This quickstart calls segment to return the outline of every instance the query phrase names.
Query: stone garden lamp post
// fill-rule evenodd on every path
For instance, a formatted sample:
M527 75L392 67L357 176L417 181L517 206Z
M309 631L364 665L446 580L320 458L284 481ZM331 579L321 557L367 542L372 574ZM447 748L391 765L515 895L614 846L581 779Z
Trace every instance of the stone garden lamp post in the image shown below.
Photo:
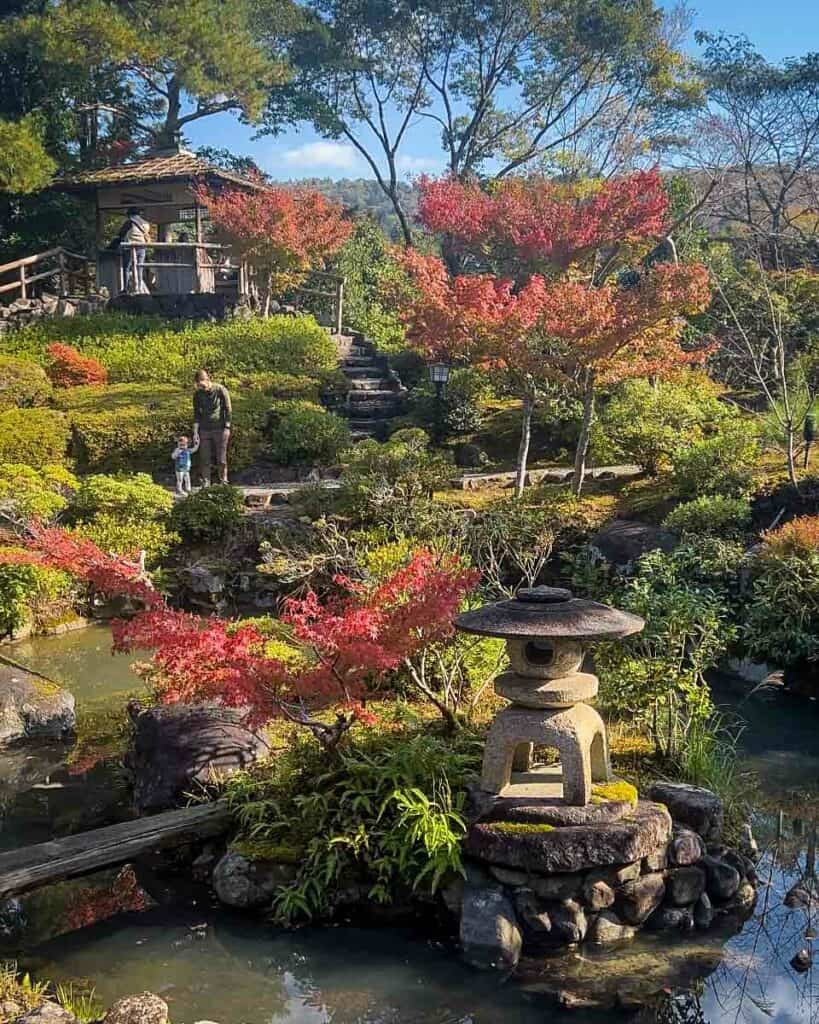
M498 712L489 728L483 760L481 789L496 796L557 799L570 806L585 807L592 800L592 784L611 781L605 725L598 712L587 703L598 694L598 677L580 670L588 645L594 641L618 639L640 631L645 625L640 617L592 601L575 598L569 590L542 586L518 591L515 597L462 614L456 620L456 628L469 633L505 639L511 667L495 680L495 692L511 701L511 705ZM535 745L557 748L561 764L532 770L532 755Z

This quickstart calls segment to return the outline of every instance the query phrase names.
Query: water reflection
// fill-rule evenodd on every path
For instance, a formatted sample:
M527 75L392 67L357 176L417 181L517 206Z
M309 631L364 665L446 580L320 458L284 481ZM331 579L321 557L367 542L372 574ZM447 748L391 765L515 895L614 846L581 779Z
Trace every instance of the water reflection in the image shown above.
M428 942L404 930L368 930L344 927L286 933L269 930L249 920L217 915L190 916L185 923L156 910L128 923L102 925L47 945L35 967L42 975L63 979L92 978L103 1001L110 1001L126 991L155 990L168 1001L175 1024L188 1024L206 1017L227 1024L437 1024L494 1024L501 1019L523 1024L599 1024L609 1017L558 1010L512 985L501 985L495 976L476 973L459 964L453 950Z

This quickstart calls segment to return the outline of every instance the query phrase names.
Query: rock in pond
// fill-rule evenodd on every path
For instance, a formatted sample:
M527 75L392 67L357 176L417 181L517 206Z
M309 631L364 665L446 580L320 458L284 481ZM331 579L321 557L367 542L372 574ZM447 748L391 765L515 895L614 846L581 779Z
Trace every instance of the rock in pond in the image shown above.
M0 744L33 738L52 740L62 740L69 737L75 726L74 696L49 680L12 665L0 664Z
M723 804L719 797L710 790L682 783L666 782L654 782L649 790L649 798L665 805L668 809L674 822L686 826L696 832L707 842L717 842L722 832L724 815Z
M681 907L696 903L706 889L706 874L703 869L695 865L678 868L670 872L666 879L666 902L673 906Z
M189 793L207 787L215 774L227 774L247 766L268 749L265 740L248 728L240 711L206 705L170 705L145 708L133 700L128 708L133 726L133 738L125 760L133 778L134 804L137 813L148 813L173 808Z
M233 908L246 909L261 907L270 903L276 890L294 878L297 870L294 866L269 861L251 860L237 851L228 851L217 864L214 870L212 880L213 888L220 902Z
M642 877L626 883L618 894L616 907L619 915L628 923L632 925L641 925L662 901L665 893L665 885L662 873L643 875Z
M103 1024L168 1024L169 1016L169 1009L166 1003L158 996L146 992L141 994L124 997L116 1002L108 1011L103 1020Z
M635 936L637 929L625 923L612 911L607 910L600 913L593 921L587 934L587 941L600 945L607 945L612 943L630 940Z
M723 902L732 898L739 888L742 877L735 867L713 856L706 856L703 860L703 864L707 878L707 889L709 897L716 902Z
M463 957L467 963L478 968L493 968L506 971L514 970L519 960L522 946L522 936L513 907L499 886L478 886L467 880L464 890L460 928L460 939Z
M674 827L671 843L668 848L668 858L671 863L677 866L686 866L695 864L700 861L706 852L704 842L697 832L687 828Z

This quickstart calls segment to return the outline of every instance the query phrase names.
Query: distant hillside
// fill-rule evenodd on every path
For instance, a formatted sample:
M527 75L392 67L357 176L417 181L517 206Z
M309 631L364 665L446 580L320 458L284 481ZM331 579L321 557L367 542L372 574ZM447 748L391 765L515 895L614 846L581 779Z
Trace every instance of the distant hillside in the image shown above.
M328 178L306 178L294 183L315 189L338 202L352 212L367 212L377 220L385 234L394 239L398 238L398 224L390 202L375 180L362 178L333 180ZM399 187L403 198L404 207L410 215L414 214L417 203L416 193L411 185L402 183Z

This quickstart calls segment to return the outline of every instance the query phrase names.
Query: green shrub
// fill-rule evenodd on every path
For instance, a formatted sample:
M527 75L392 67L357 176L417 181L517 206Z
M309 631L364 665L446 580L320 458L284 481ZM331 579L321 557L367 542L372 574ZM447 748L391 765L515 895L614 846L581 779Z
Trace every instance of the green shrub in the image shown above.
M83 478L71 500L67 512L67 519L75 523L82 522L87 523L99 516L105 516L116 521L140 524L165 518L173 506L173 496L162 487L154 483L150 476L141 473L132 476L122 475L116 476L94 475Z
M90 539L102 550L135 559L141 551L145 552L147 566L150 568L158 564L180 540L179 535L172 532L161 522L149 519L139 520L104 513L96 516L91 522L81 523L74 531L81 536Z
M70 434L67 418L59 412L51 409L32 408L28 409L11 409L0 413L0 464L7 463L24 464L39 468L46 464L56 465L65 462Z
M673 484L679 497L692 499L704 495L740 496L749 492L752 486L754 466L760 452L752 423L738 416L724 421L716 434L702 439L679 451L673 457Z
M284 922L330 912L350 872L366 881L371 899L389 904L400 891L434 892L444 878L462 872L461 844L466 828L462 812L466 780L478 767L481 747L469 734L447 737L392 728L357 733L329 766L313 741L298 737L278 756L230 779L226 796L247 842L299 849L299 874L293 883L282 886L274 898L275 915Z
M680 504L665 518L663 525L670 530L683 534L706 534L718 536L739 536L745 533L751 522L751 509L747 498L736 498L719 495L704 495L694 500Z
M654 384L644 379L630 380L619 386L607 403L603 404L593 430L592 447L598 463L626 461L635 463L652 475L667 467L681 448L701 439L705 430L711 429L731 413L719 400L720 388L702 372L689 372L676 380Z
M216 485L204 489L193 494L175 504L170 517L170 527L187 541L202 542L212 542L221 540L240 523L242 518L243 500L242 492L237 488L227 485Z
M116 313L65 320L41 321L14 334L5 345L8 352L36 359L42 366L47 362L46 348L54 342L70 344L84 355L96 358L106 367L111 383L145 382L163 384L171 381L188 387L197 368L206 367L213 376L275 371L298 375L314 375L333 368L338 360L335 344L329 334L310 316L275 316L268 318L231 319L218 323L183 323L148 317L132 317Z
M66 411L71 427L73 455L80 469L86 472L172 471L170 455L180 434L190 434L192 427L192 389L187 392L173 385L115 384L103 389L82 387L69 390L58 398L59 407ZM254 460L262 445L261 429L270 406L270 397L263 391L249 390L233 395L233 417L229 459L234 470L244 468Z
M52 386L42 367L26 359L0 354L0 411L16 407L25 408L46 405L52 394Z
M328 465L336 462L341 452L351 444L350 428L342 418L313 403L300 401L280 402L271 410L265 428L268 454L273 461L282 465Z
M454 437L470 434L480 429L486 418L485 402L493 393L486 374L471 368L457 368L452 371L445 391L439 403L433 385L427 381L418 387L413 395L413 418L424 425L440 423L445 435Z
M677 758L690 730L714 712L704 672L715 665L735 638L736 598L744 553L741 546L713 538L697 538L696 542L682 544L672 552L652 551L638 559L628 577L617 573L589 549L580 552L573 561L572 584L575 593L609 603L644 618L644 630L616 643L600 643L594 651L601 682L600 701L611 715L646 725L658 751L668 758Z
M452 473L451 463L441 454L430 449L428 435L420 429L407 429L396 432L384 445L372 440L361 441L343 455L339 506L361 521L384 526L395 535L416 533L413 523L415 507L428 501L434 490L445 486Z
M78 479L61 465L45 465L38 469L24 464L1 464L0 469L0 506L12 518L23 520L34 518L46 522L54 519L68 506L68 496L80 486Z
M62 572L38 566L9 564L0 566L0 635L9 635L30 621L36 630L39 618L48 614L49 608L57 602L68 603L74 585L69 576Z
M770 661L787 668L808 661L819 661L819 516L804 516L764 535L762 547L750 563L751 583L743 631L744 647L749 654L761 661Z

